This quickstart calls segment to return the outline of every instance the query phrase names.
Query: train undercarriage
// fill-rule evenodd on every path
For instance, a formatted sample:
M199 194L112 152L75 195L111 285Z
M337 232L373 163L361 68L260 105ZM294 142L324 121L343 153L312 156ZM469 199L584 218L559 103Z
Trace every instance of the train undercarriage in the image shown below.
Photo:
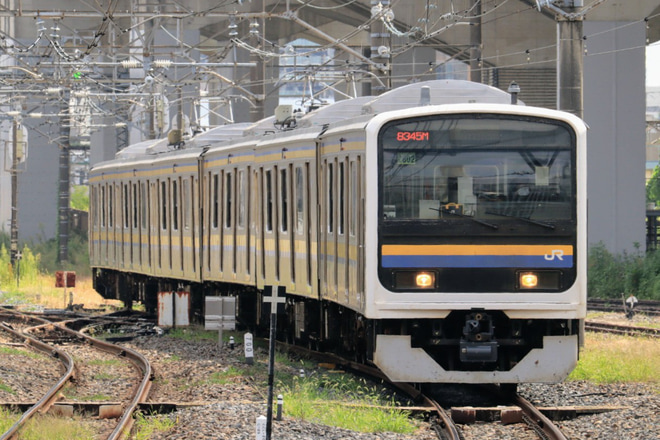
M510 319L501 311L477 310L454 310L445 319L395 319L369 320L354 311L333 303L288 295L284 315L278 316L277 338L318 351L331 352L358 362L375 364L394 380L412 382L463 382L470 383L493 382L493 376L501 377L500 382L515 383L525 381L525 377L542 378L536 381L556 382L563 379L577 361L580 327L580 321L562 319L544 320ZM128 308L133 302L142 302L147 313L158 314L158 292L186 291L189 295L189 322L203 324L204 316L204 300L206 296L236 296L236 320L239 327L267 337L270 326L270 305L264 306L262 292L254 287L220 283L186 283L118 272L97 270L94 277L96 290L106 298L122 300ZM559 365L552 358L559 359Z

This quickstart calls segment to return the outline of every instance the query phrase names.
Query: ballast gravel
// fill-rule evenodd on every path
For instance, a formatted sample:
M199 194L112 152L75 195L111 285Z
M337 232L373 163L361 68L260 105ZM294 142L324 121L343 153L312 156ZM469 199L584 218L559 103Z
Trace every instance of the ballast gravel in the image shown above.
M149 358L156 377L149 397L150 403L177 403L177 409L169 414L152 415L144 414L147 421L156 418L169 421L171 426L166 429L154 431L148 438L156 440L202 440L206 439L249 440L257 439L257 418L267 414L267 386L240 373L247 365L241 344L232 349L225 345L221 349L216 341L186 341L166 335L140 337L124 344L136 349ZM660 384L629 384L599 385L572 381L559 384L522 384L518 388L521 395L540 407L569 406L610 406L618 409L598 414L583 414L572 419L556 422L571 440L617 440L624 439L655 440L660 438ZM428 422L420 419L417 431L409 435L387 432L356 432L287 416L285 401L282 421L273 420L271 439L292 440L434 440L438 438ZM534 439L539 437L525 424L503 425L499 422L478 422L470 425L459 425L465 440L488 439ZM253 362L267 365L268 353L256 347ZM276 374L300 374L296 367L286 366Z

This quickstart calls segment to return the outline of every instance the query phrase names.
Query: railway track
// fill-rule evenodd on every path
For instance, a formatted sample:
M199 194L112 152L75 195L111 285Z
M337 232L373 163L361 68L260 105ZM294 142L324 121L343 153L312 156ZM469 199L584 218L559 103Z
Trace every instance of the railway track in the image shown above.
M153 377L150 365L146 358L138 352L87 336L66 326L74 324L76 320L56 323L37 317L23 315L3 308L0 312L1 329L7 334L27 345L34 347L62 362L65 372L53 386L46 391L40 399L29 407L9 430L3 434L0 440L9 440L17 437L28 421L38 414L49 413L59 413L68 416L85 408L96 407L95 417L88 420L101 420L92 423L93 429L97 431L97 438L118 439L126 438L133 424L133 414L139 404L146 401ZM110 398L118 402L94 404L94 390L103 389L104 398ZM114 373L103 373L105 366ZM68 400L62 401L62 395L66 395ZM116 391L108 391L114 387Z
M660 328L642 327L617 324L591 320L585 321L585 329L588 331L615 334L629 336L644 336L656 338L660 338Z
M594 298L588 300L587 307L589 311L618 312L625 313L626 311L623 306L623 300L607 299L600 299ZM660 316L660 302L651 300L641 300L635 305L634 312L637 314L643 314L649 316L653 316L657 317Z

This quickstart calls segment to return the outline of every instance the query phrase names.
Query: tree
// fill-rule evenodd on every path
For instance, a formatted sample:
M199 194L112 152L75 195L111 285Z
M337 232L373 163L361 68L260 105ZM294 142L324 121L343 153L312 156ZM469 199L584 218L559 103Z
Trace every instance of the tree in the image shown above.
M646 199L647 203L654 203L658 206L660 206L660 165L655 167L653 174L651 178L648 182L646 186Z

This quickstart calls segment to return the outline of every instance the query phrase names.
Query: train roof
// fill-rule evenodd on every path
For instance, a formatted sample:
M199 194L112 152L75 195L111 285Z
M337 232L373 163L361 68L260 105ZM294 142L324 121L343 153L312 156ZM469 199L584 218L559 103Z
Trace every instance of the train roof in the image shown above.
M362 107L362 114L377 114L385 112L427 105L436 105L470 103L511 104L510 94L494 87L475 82L459 80L434 80L414 83L391 90L373 99Z
M429 105L457 104L466 103L511 104L511 99L509 94L494 87L469 81L457 80L433 80L409 84L389 91L381 95L361 97L343 100L314 110L300 117L295 112L296 122L287 127L279 126L274 115L253 123L238 123L223 125L199 134L178 147L170 145L166 139L144 141L130 146L117 153L116 159L131 159L147 154L157 154L171 152L180 148L185 149L200 148L214 144L224 144L246 137L259 137L292 131L296 129L319 128L338 125L344 122L367 119L381 113Z

